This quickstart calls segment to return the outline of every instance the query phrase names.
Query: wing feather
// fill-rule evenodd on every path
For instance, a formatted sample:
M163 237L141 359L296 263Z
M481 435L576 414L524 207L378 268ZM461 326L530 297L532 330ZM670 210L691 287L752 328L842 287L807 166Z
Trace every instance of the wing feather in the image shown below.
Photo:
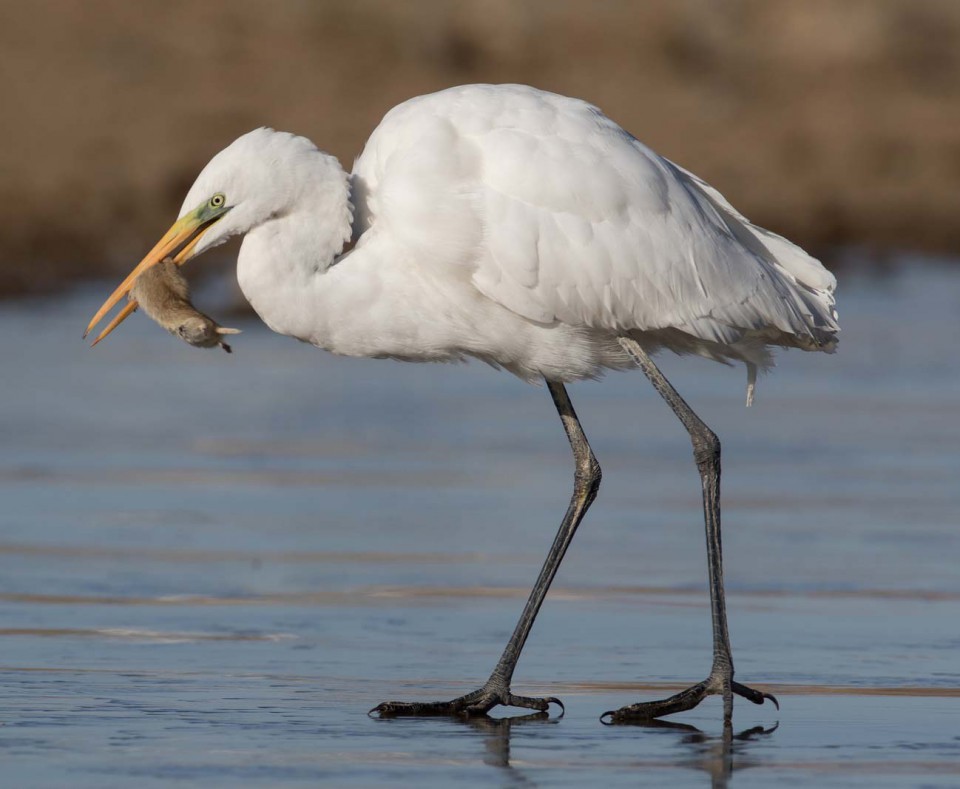
M353 172L370 203L357 212L360 229L381 222L427 264L468 279L483 295L533 322L557 322L617 332L676 329L708 342L732 345L751 333L776 343L820 347L830 343L837 328L833 297L835 279L820 263L787 240L751 224L713 187L650 150L589 104L520 86L466 86L408 101L391 111L371 137Z

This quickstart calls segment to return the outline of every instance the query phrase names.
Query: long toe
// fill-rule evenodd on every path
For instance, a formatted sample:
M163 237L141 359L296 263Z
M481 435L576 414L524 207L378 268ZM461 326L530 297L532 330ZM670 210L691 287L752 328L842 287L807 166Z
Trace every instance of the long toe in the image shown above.
M775 695L765 692L758 691L741 684L734 681L731 684L731 689L733 693L742 697L758 705L762 705L766 699L771 701L777 710L781 709Z
M535 710L539 712L548 712L551 703L558 705L561 711L560 718L564 713L564 706L560 700L554 697L527 697L483 688L450 701L434 702L406 702L392 701L381 703L367 713L372 716L377 715L382 718L404 717L451 716L464 716L471 717L484 716L495 706L515 707Z
M461 711L451 702L408 702L390 701L381 703L369 711L368 715L378 715L382 718L395 717L438 716L456 714Z
M666 699L639 703L623 707L619 709L605 712L600 718L602 722L609 725L613 724L649 721L667 715L685 711L694 708L709 694L707 682L703 681Z
M557 705L560 709L560 715L557 717L563 717L565 713L565 706L562 701L555 697L528 697L509 694L506 701L507 706L537 710L544 713L549 712L549 708L551 704Z
M471 707L476 706L477 710L474 714L481 714L492 707L493 703L488 704L485 709L481 709L485 700L483 690L478 690L449 701L427 702L410 702L390 701L381 703L368 712L369 716L378 715L382 718L393 717L415 717L459 715L465 714Z

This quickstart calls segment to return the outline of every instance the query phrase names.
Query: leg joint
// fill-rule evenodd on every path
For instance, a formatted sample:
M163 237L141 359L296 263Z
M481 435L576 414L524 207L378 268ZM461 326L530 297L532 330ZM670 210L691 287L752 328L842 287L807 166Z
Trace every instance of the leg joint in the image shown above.
M595 497L599 489L602 478L602 470L595 456L591 452L587 457L577 463L575 474L575 490L577 493L584 494L591 500Z
M704 425L701 429L691 432L694 458L698 467L702 470L718 466L720 462L721 452L720 440L714 432Z

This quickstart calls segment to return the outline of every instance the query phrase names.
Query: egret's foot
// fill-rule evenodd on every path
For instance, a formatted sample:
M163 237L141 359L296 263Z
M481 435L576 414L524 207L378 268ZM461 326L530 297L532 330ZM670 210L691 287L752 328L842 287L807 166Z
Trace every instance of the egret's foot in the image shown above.
M779 703L772 694L758 691L731 680L729 684L729 691L725 691L722 679L712 677L670 697L662 700L634 704L615 710L605 712L601 717L601 721L607 724L627 723L649 721L671 714L686 711L695 707L708 695L724 695L725 721L729 721L732 713L732 696L737 695L761 706L765 700L770 700L779 711Z
M492 689L486 687L452 700L443 702L407 702L391 701L382 703L369 711L369 715L377 714L382 718L403 716L410 717L443 716L469 717L486 715L494 706L516 707L535 710L541 713L547 713L551 703L559 705L561 718L565 710L563 703L555 697L529 697L516 695L507 690Z

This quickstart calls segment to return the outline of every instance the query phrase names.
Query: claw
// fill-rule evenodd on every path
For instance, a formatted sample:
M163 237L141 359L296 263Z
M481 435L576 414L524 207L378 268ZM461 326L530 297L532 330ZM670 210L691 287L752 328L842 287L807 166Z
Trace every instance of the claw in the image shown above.
M776 697L769 693L755 690L736 682L731 682L731 691L757 705L762 705L766 699L771 701L777 710L780 711L780 706Z
M549 697L544 700L547 702L547 709L543 710L543 712L549 712L549 704L552 703L556 704L560 709L559 719L565 716L565 706L561 700L555 697Z

